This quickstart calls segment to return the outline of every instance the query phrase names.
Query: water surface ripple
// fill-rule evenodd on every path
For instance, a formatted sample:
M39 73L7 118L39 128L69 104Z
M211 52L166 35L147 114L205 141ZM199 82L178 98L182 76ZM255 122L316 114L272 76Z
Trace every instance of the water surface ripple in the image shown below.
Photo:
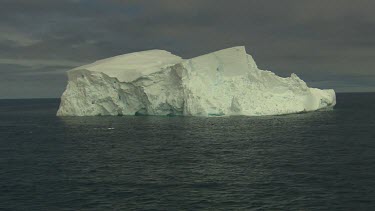
M15 100L0 100L0 209L9 210L375 210L375 115L374 110L375 94L338 94L338 106L332 111L279 116L257 117L223 117L213 118L191 117L153 117L149 116L99 117L54 117L59 101L55 99Z

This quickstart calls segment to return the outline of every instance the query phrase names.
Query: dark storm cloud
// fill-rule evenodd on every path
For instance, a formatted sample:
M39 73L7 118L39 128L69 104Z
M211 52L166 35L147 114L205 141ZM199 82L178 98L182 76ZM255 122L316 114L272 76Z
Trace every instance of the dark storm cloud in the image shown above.
M157 48L167 50L187 58L231 46L244 45L262 69L269 69L283 76L295 72L312 85L324 88L334 88L340 91L375 91L375 76L373 56L375 52L375 15L372 10L375 6L375 2L368 0L353 1L349 0L314 1L302 0L261 0L234 1L214 0L167 1L81 0L62 1L44 0L4 0L0 8L0 82L2 90L0 97L44 97L59 96L66 82L64 71L75 66L103 58L129 52ZM15 82L24 84L19 87Z

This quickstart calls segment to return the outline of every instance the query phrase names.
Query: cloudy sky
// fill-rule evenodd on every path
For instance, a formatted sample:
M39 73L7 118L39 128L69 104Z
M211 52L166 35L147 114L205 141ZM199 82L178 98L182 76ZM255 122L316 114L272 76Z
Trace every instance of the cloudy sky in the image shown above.
M131 0L0 0L0 98L24 98L59 97L66 85L65 71L79 65L112 56L131 52L152 49L163 49L186 58L233 46L244 45L256 61L261 69L271 70L282 76L288 76L294 72L311 85L322 88L333 88L340 92L356 92L375 91L375 0L212 0Z

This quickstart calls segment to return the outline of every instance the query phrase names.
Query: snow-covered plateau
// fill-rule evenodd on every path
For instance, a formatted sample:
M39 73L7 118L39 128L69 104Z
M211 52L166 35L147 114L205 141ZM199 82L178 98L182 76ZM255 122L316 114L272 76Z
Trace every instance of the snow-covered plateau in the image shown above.
M245 48L241 46L218 51L190 59L183 59L164 50L152 50L132 53L113 57L97 61L91 64L78 67L68 71L68 85L61 98L61 103L57 115L62 116L130 115L172 115L195 116L224 116L239 115L254 116L287 114L319 110L332 108L336 103L336 98L334 90L322 90L308 87L297 75L293 74L288 78L279 77L272 72L258 69L256 64L251 55L247 54Z

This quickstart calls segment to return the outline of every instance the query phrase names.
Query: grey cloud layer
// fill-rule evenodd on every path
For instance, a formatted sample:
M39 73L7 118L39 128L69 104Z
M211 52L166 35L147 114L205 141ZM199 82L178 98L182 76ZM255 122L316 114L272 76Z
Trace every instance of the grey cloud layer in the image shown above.
M0 91L0 97L8 96L23 97L58 97L63 89L66 78L63 70L68 69L77 64L81 64L107 57L134 51L158 48L167 50L186 58L216 50L237 45L245 45L261 68L271 70L284 76L294 72L313 84L322 87L332 87L342 91L360 91L362 86L364 91L375 90L375 84L366 80L375 76L373 56L375 52L375 15L372 10L375 6L375 2L368 0L332 0L328 1L290 0L235 0L231 1L217 0L164 1L82 0L61 1L53 0L5 0L0 7L0 59L1 85L12 91ZM17 81L24 84L20 87L5 79L17 77ZM57 74L47 74L43 77L40 73L49 71ZM20 73L17 69L25 70Z

